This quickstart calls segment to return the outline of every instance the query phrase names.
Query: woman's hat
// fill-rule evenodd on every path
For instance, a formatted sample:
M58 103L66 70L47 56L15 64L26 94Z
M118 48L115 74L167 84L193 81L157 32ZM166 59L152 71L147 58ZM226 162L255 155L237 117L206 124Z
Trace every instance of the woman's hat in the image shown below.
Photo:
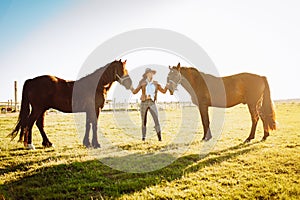
M145 75L150 72L154 74L156 74L156 71L151 69L152 68L146 68L145 70L145 74L144 72L143 76L147 76Z

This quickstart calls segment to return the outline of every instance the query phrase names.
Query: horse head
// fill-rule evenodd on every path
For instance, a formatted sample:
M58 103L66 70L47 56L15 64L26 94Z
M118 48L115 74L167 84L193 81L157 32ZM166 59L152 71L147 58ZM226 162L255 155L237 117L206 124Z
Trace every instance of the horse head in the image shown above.
M180 84L182 77L181 78L180 68L180 64L179 62L177 66L172 66L174 67L169 66L170 71L169 72L167 78L167 82L169 85L169 91L172 96L175 90L177 90L178 84Z
M132 81L130 77L126 68L126 60L122 62L121 60L112 62L116 64L115 73L115 80L117 81L127 89L131 89L130 88L132 85Z

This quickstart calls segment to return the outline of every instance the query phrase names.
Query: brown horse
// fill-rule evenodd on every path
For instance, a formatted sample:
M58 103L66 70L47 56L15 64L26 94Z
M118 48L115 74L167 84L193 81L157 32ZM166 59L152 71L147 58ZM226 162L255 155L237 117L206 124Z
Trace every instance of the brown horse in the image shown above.
M19 116L16 127L9 135L13 140L21 129L19 142L22 142L24 137L24 146L33 149L32 140L32 128L35 122L42 136L43 140L42 145L45 147L51 147L52 143L48 139L44 130L44 115L47 110L51 108L67 113L78 112L86 112L86 129L83 144L87 147L100 148L97 137L97 122L100 110L104 105L107 91L109 90L113 82L117 81L128 89L131 87L132 82L125 67L126 63L126 59L124 62L120 60L108 64L105 66L98 69L94 72L76 81L67 81L54 76L45 75L26 80L23 87L21 107ZM90 144L89 135L91 124L93 132L92 144Z
M169 84L169 90L172 95L180 83L188 92L191 96L193 103L198 106L202 121L204 132L203 140L207 141L212 138L212 137L209 125L210 125L208 111L209 106L226 108L234 106L241 103L247 104L251 115L252 123L251 131L249 136L244 142L248 142L255 137L255 133L258 121L260 117L263 122L264 132L263 141L269 136L269 130L276 130L275 113L271 99L269 86L266 77L248 73L243 73L225 77L217 77L200 72L196 69L191 67L181 67L179 62L177 66L169 67L170 69L167 80Z

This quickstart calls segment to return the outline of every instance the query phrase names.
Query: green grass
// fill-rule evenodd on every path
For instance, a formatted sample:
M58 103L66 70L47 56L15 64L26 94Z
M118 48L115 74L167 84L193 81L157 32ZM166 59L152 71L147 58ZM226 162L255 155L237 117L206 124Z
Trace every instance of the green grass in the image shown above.
M55 148L43 149L41 143L41 136L35 127L33 131L33 141L37 149L33 151L24 150L22 145L15 140L11 142L6 136L12 129L17 119L17 114L10 114L0 115L0 199L147 199L276 199L299 199L300 195L300 103L278 103L276 107L277 119L279 123L279 129L272 132L266 142L259 142L263 135L261 121L258 127L255 140L248 144L241 143L249 136L251 121L246 106L240 106L232 108L226 110L226 116L222 134L211 152L204 157L199 156L204 144L200 141L202 137L202 127L199 121L199 115L195 109L189 110L189 115L178 110L172 110L160 113L161 122L163 127L163 142L159 143L152 128L154 124L149 120L148 140L144 143L140 140L140 120L138 112L129 112L130 121L121 114L104 113L100 115L99 124L99 140L102 146L101 150L88 150L81 145L82 136L76 132L84 129L84 117L80 115L75 117L78 122L82 121L83 125L76 127L74 121L74 114L57 114L51 113L46 116L45 128L50 140L55 144ZM143 173L129 173L124 171L148 171L152 169L157 170ZM182 115L186 119L184 124L180 124ZM185 131L179 132L181 126ZM188 136L193 139L190 143ZM114 169L103 163L114 167Z

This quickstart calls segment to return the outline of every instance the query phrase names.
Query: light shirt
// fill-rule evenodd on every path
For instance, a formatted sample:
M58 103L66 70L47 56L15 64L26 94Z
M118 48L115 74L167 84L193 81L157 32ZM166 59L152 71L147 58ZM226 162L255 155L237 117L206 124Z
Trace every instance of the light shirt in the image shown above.
M153 81L148 81L150 80L146 79L147 84L146 87L146 94L147 98L149 95L153 101L154 100L155 94L155 89L156 91L155 84L154 85Z

